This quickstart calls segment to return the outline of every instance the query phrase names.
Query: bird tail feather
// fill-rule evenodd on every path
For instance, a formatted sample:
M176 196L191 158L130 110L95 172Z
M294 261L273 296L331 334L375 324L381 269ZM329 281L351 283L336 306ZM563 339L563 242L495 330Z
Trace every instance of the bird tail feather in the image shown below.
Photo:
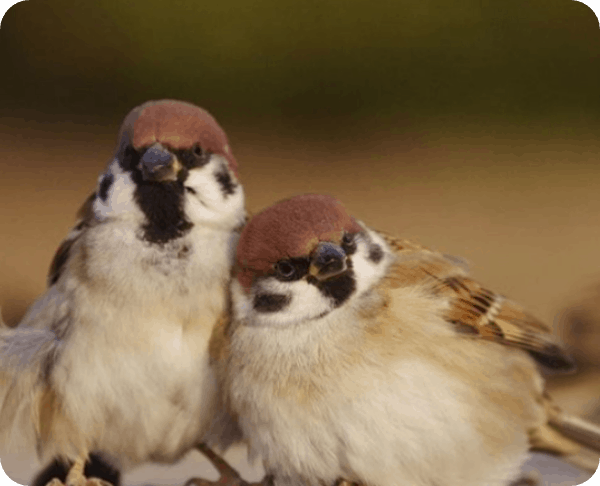
M47 329L38 329L26 327L20 327L12 328L0 323L0 370L14 373L22 371L26 368L35 368L41 364L45 358L52 355L57 349L59 342L55 333Z
M547 414L547 422L529 432L531 451L556 455L576 467L594 474L598 468L600 457L600 426L582 418L565 412L557 406L547 396L543 399Z
M559 431L564 435L585 447L594 451L600 453L600 426L589 421L573 415L568 414L563 411L558 412L550 417L549 424Z

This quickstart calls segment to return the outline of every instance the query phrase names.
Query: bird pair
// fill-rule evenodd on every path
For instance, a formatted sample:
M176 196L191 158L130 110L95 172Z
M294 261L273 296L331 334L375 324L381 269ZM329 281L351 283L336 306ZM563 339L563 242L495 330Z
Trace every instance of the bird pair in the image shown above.
M17 329L4 328L0 336L2 374L7 384L0 412L0 433L5 443L18 436L32 439L42 457L59 458L35 483L41 485L56 475L70 486L83 486L102 463L122 469L150 460L172 462L203 441L224 448L243 437L253 455L262 457L269 480L278 486L332 484L342 479L374 486L406 485L427 486L507 485L516 479L530 449L572 456L577 450L576 440L590 447L599 447L599 429L557 410L545 393L541 370L569 371L574 365L546 326L515 304L471 281L463 262L374 230L351 216L337 199L322 195L304 195L285 200L257 214L244 228L244 203L235 160L222 130L207 112L183 102L161 101L139 106L125 119L115 155L82 212L82 219L54 257L48 291L33 305ZM219 460L201 445L214 463Z

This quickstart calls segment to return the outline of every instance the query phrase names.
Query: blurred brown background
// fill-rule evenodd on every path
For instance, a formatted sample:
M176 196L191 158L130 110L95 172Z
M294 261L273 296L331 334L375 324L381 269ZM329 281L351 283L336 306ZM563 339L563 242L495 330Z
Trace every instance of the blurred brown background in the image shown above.
M145 100L168 97L189 100L210 110L228 133L240 166L250 211L256 211L284 197L303 192L328 192L340 197L354 214L372 225L468 259L474 275L493 288L520 301L559 330L575 348L600 328L600 312L588 311L585 326L575 324L573 308L595 307L600 299L594 285L600 281L600 171L598 160L600 149L600 29L594 13L584 4L569 0L293 0L223 0L219 1L99 0L87 2L31 0L12 7L1 22L0 132L0 302L6 320L14 324L45 285L45 274L56 247L72 225L74 214L109 159L120 121L129 109ZM580 375L551 383L559 400L571 410L594 416L600 391L598 348L588 346Z

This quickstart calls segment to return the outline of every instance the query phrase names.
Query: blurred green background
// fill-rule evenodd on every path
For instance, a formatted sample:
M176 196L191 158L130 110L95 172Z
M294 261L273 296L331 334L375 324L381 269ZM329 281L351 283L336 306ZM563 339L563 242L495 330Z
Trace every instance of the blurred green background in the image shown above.
M598 167L600 116L600 27L594 13L584 4L570 0L296 0L159 1L155 0L29 0L14 5L2 20L0 35L2 71L0 78L0 229L0 303L13 323L43 287L47 264L111 153L119 123L131 108L149 99L168 97L192 101L210 110L227 131L238 160L250 210L255 211L298 192L328 192L340 197L355 214L375 225L475 261L482 277L524 302L545 319L552 322L573 293L600 280L597 247L600 236L600 171Z
M366 117L376 117L384 126L389 118L415 119L470 115L526 124L529 118L597 122L600 111L600 39L597 19L586 5L570 0L255 0L185 1L135 0L32 0L12 6L3 20L0 36L3 75L0 89L3 110L28 109L52 114L112 117L147 99L169 97L191 100L218 114L220 119L287 128L326 137L342 136Z

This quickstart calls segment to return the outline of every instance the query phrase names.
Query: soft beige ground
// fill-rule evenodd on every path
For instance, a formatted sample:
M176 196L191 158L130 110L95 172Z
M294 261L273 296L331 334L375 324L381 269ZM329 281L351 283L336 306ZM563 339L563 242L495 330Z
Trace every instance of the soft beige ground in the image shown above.
M284 197L305 192L325 192L337 195L356 216L377 227L466 258L472 264L472 273L492 288L527 305L538 316L550 323L575 299L579 291L600 280L600 261L598 253L600 238L600 145L591 135L579 134L567 139L545 133L544 129L508 130L474 126L413 130L409 133L388 129L352 143L334 142L319 144L295 138L276 138L244 128L228 130L246 189L249 210L256 211ZM45 285L45 275L54 251L71 226L76 209L93 188L97 177L111 154L115 128L64 123L42 124L5 118L0 137L0 300L6 320L14 323ZM587 409L600 395L600 380L596 379L559 397L566 407L575 410ZM194 472L189 470L176 476L167 471L161 484L177 484ZM142 483L146 480L138 475L130 478L132 482Z

